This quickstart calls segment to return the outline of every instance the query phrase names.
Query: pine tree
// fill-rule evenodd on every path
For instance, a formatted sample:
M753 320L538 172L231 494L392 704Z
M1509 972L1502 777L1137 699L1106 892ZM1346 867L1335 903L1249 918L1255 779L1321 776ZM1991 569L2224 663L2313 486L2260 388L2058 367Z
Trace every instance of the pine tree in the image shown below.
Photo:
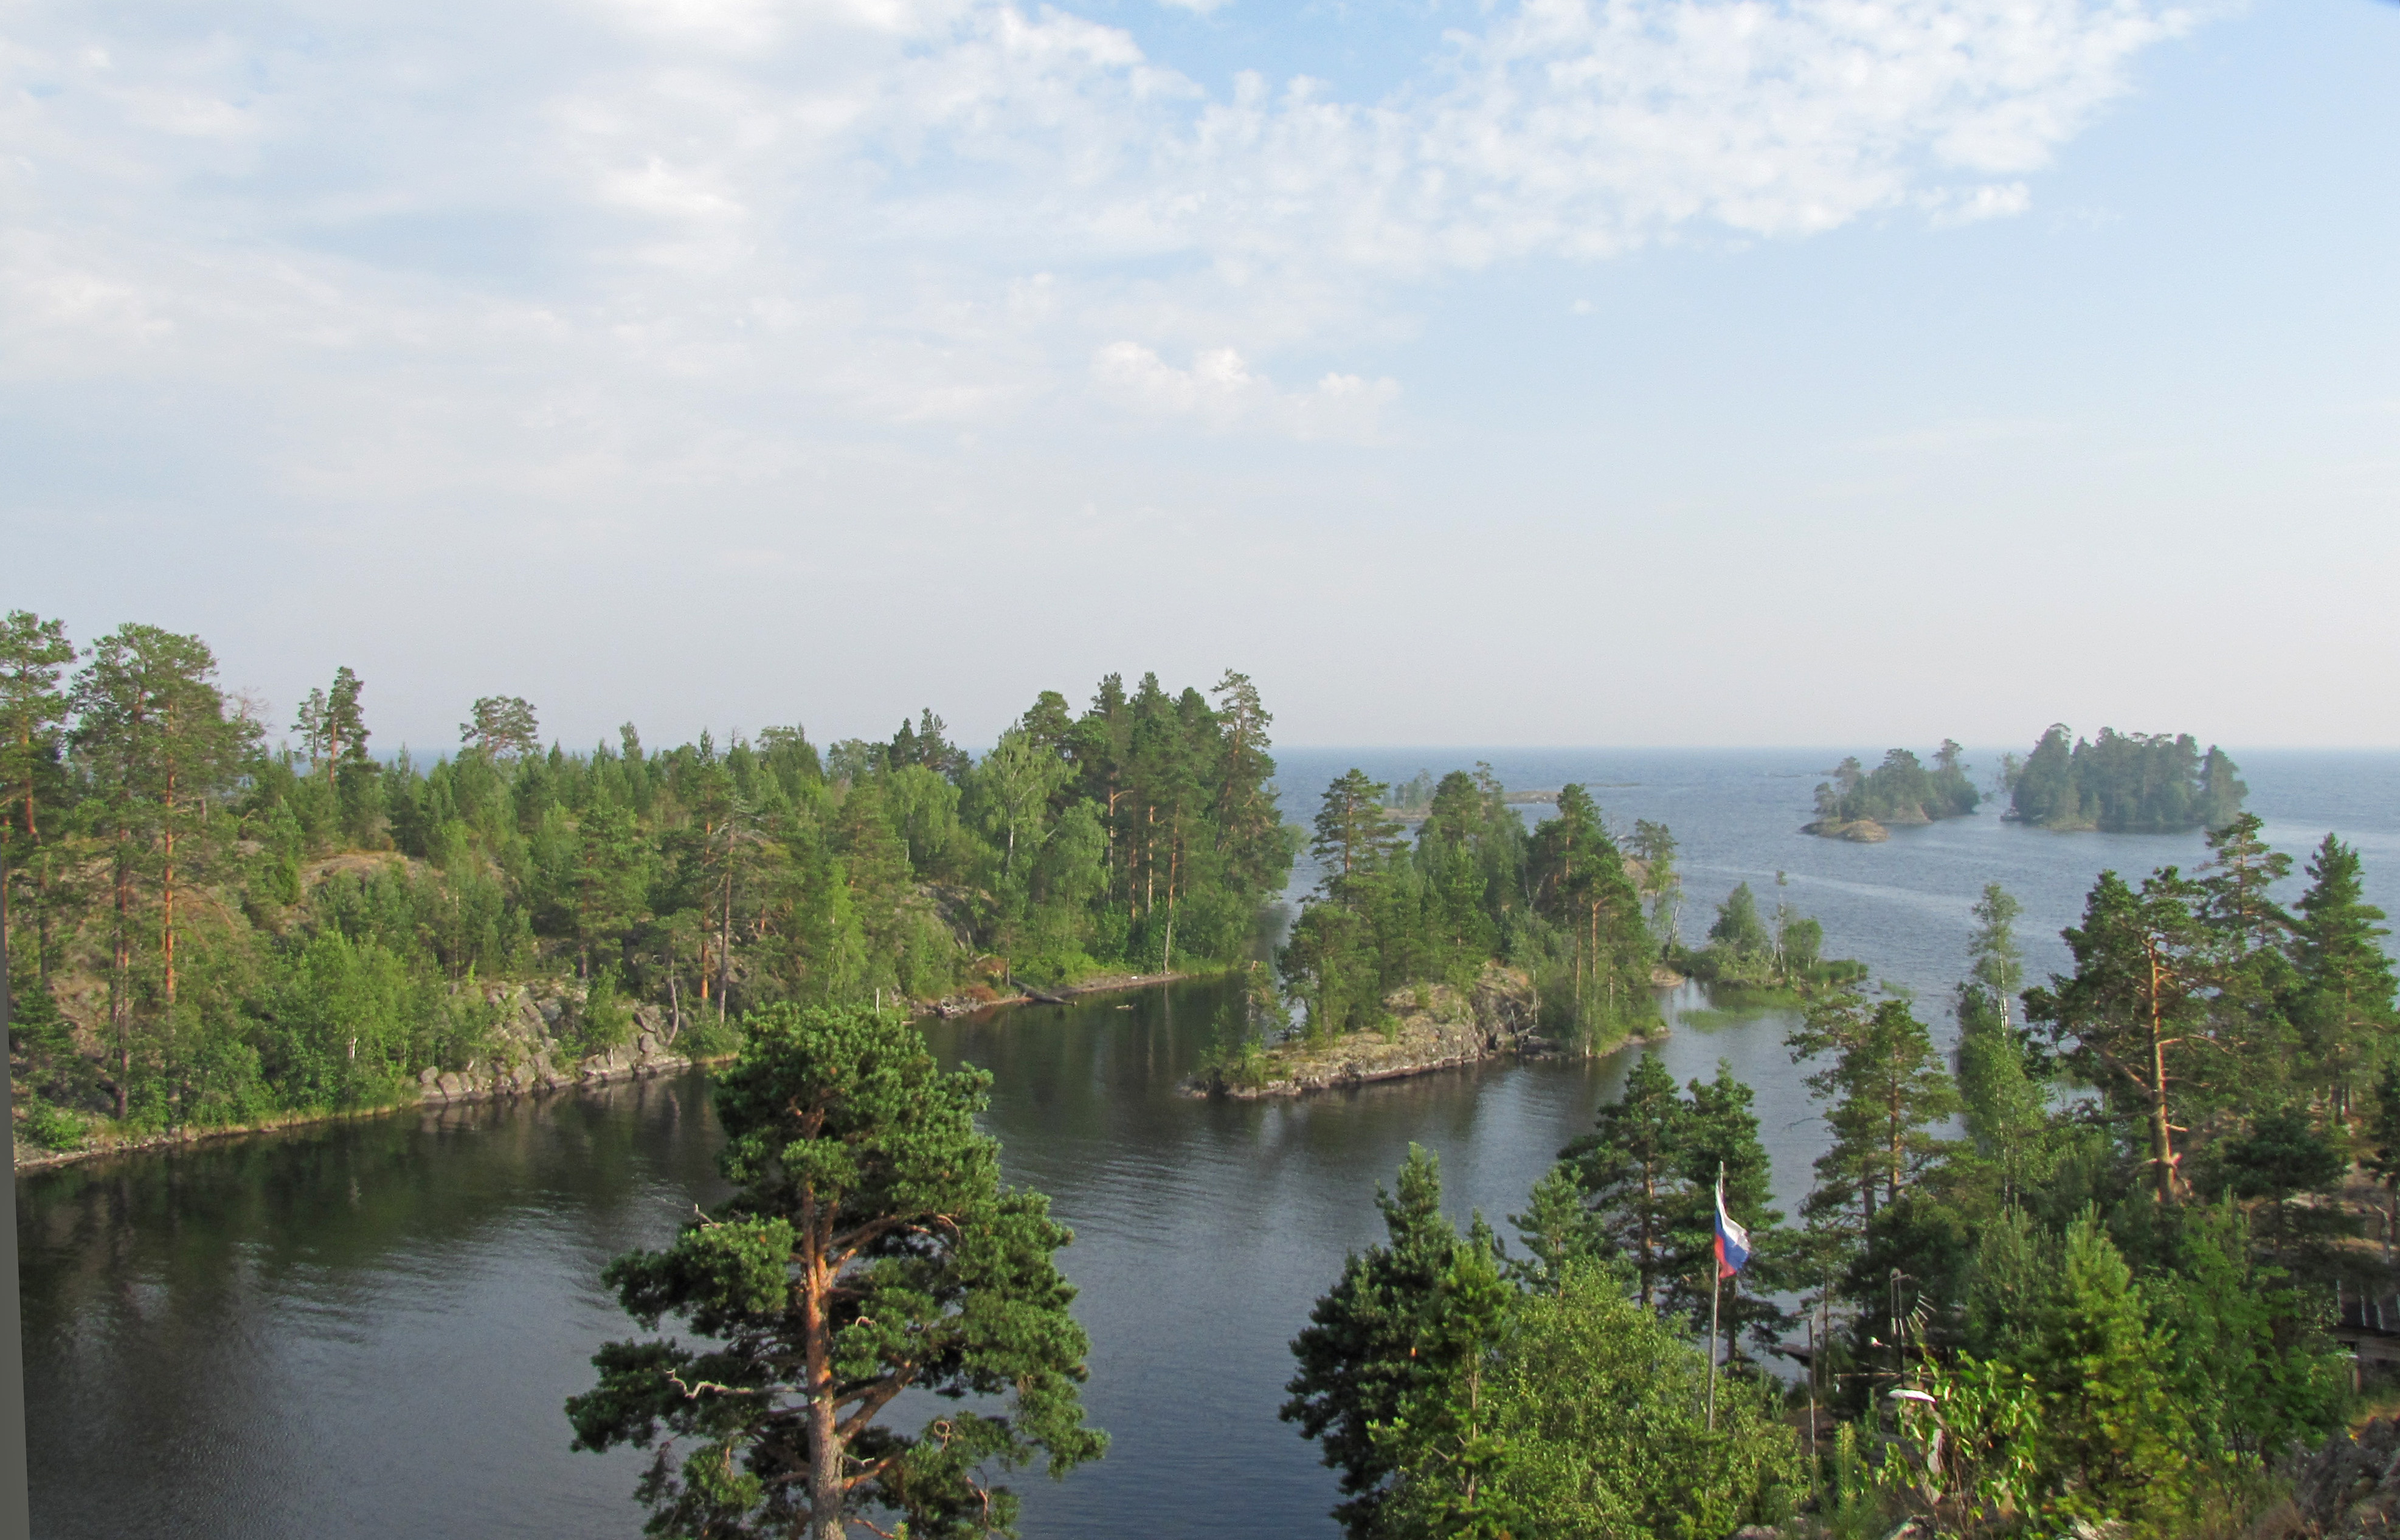
M120 1119L130 1112L138 1017L163 1033L162 1048L171 1063L182 964L178 947L188 920L178 906L218 852L223 795L258 735L256 724L225 713L226 701L214 684L215 659L200 639L130 623L98 643L75 684L75 753L94 794L110 852L111 912L108 1026L118 1066L115 1092Z
M1549 1167L1529 1191L1526 1213L1507 1216L1510 1223L1519 1231L1527 1250L1527 1259L1510 1263L1511 1274L1530 1290L1554 1292L1562 1288L1570 1266L1600 1262L1609 1248L1609 1240L1586 1205L1584 1193L1572 1167L1563 1161Z
M600 1383L566 1403L579 1450L648 1447L662 1435L693 1446L679 1463L665 1447L639 1490L659 1533L839 1540L870 1505L905 1516L912 1535L967 1537L1011 1525L1016 1494L979 1479L986 1462L1044 1463L1055 1477L1102 1453L1106 1437L1085 1426L1079 1394L1088 1347L1053 1255L1071 1240L1041 1194L1002 1185L997 1142L975 1131L989 1076L976 1070L941 1073L919 1035L895 1014L779 1008L753 1014L742 1056L721 1080L715 1104L728 1138L719 1165L735 1195L688 1225L665 1251L634 1250L608 1266L606 1281L646 1330L672 1315L715 1346L656 1340L610 1342L594 1358ZM885 1415L904 1389L978 1400L945 1406L914 1436L886 1425Z
M2137 893L2113 872L2103 872L2088 897L2082 925L2063 932L2076 962L2076 974L2025 993L2028 1016L2046 1026L2073 1063L2144 1121L2154 1191L2161 1202L2175 1201L2185 1190L2175 1139L2185 1099L2238 1048L2211 1010L2210 993L2219 967L2211 931L2193 911L2194 887L2168 866L2146 879Z
M1745 1328L1761 1343L1777 1340L1788 1316L1768 1296L1790 1284L1791 1239L1781 1228L1784 1214L1772 1208L1772 1162L1760 1138L1752 1088L1734 1075L1730 1063L1721 1059L1712 1081L1690 1081L1679 1165L1683 1183L1670 1297L1705 1334L1716 1266L1714 1252L1716 1190L1721 1175L1726 1211L1750 1233L1752 1261L1742 1275L1718 1288L1717 1309L1728 1358Z
M2095 1521L2161 1515L2175 1506L2184 1461L2176 1447L2182 1422L2159 1367L2169 1356L2163 1338L2150 1327L2130 1267L2094 1219L2088 1216L2070 1224L2058 1255L2057 1272L2016 1366L2031 1374L2040 1404L2041 1463L2052 1488L2054 1512Z
M1375 1199L1386 1224L1387 1241L1346 1259L1342 1279L1311 1311L1310 1323L1290 1344L1299 1366L1279 1415L1322 1447L1322 1462L1341 1473L1340 1487L1345 1498L1333 1513L1352 1537L1378 1535L1378 1517L1398 1467L1395 1449L1375 1431L1398 1417L1410 1397L1452 1367L1421 1351L1427 1329L1436 1322L1440 1288L1463 1242L1440 1210L1441 1190L1438 1157L1412 1143L1392 1194L1379 1188Z
M585 810L579 821L573 896L580 976L592 978L593 949L616 943L641 919L648 853L632 811L609 802L595 802ZM603 966L613 961L604 956Z
M1311 852L1321 870L1319 892L1352 911L1361 906L1372 879L1385 869L1398 847L1401 826L1384 812L1384 801L1389 787L1369 778L1363 770L1354 768L1329 784L1315 819Z
M1811 1220L1843 1229L1861 1241L1872 1240L1879 1211L1893 1206L1950 1147L1928 1130L1960 1111L1959 1098L1925 1027L1902 1000L1886 1000L1870 1006L1853 995L1813 1003L1803 1025L1786 1039L1795 1063L1829 1057L1833 1061L1806 1079L1813 1097L1832 1103L1826 1113L1833 1145L1814 1165L1820 1179L1803 1207Z
M1647 988L1651 951L1638 897L1619 851L1602 821L1599 808L1582 785L1571 784L1560 790L1557 816L1543 821L1534 831L1528 853L1528 874L1533 883L1534 908L1564 933L1571 949L1573 995L1577 1023L1608 1023L1649 1005Z
M1645 1310L1657 1308L1662 1290L1683 1267L1682 1223L1688 1207L1685 1165L1690 1147L1691 1111L1656 1053L1646 1050L1630 1071L1619 1099L1599 1110L1595 1130L1563 1149L1560 1158L1575 1179L1609 1244L1631 1265L1636 1299Z
M2271 899L2271 888L2290 874L2291 857L2268 846L2262 835L2263 822L2257 814L2244 812L2207 834L2204 840L2213 854L2199 883L2201 914L2234 941L2238 951L2266 951L2284 946L2293 920Z
M1416 863L1423 879L1426 930L1434 974L1464 986L1496 951L1500 937L1486 906L1487 887L1480 844L1483 829L1483 797L1471 777L1462 771L1451 771L1435 787L1418 838Z
M484 697L474 702L470 721L461 725L461 743L468 750L486 759L521 759L539 751L539 724L534 707L521 697Z
M1454 1247L1436 1281L1412 1350L1428 1370L1402 1397L1395 1416L1373 1429L1379 1455L1404 1476L1396 1492L1378 1507L1374 1533L1385 1540L1512 1540L1511 1512L1498 1492L1509 1464L1510 1445L1493 1433L1491 1376L1496 1351L1507 1337L1514 1298L1487 1236L1472 1236Z
M2382 909L2364 901L2363 865L2355 849L2328 834L2308 863L2309 887L2296 906L2291 948L2297 977L2292 1013L2310 1056L2346 1103L2350 1077L2373 1059L2400 1022L2394 1015L2394 965L2380 943L2390 934Z
M0 885L30 870L35 903L35 946L32 948L34 977L46 980L49 969L50 885L54 857L45 843L45 806L55 806L66 791L61 761L70 701L60 681L76 655L61 620L47 620L22 610L10 612L0 625Z

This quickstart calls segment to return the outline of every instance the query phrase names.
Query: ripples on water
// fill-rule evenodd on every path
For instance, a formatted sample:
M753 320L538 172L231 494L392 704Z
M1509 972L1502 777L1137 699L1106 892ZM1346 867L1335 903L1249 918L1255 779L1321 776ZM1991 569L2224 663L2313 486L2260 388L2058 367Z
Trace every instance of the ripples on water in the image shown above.
M661 1243L697 1202L714 1201L716 1133L699 1081L685 1078L505 1107L398 1116L22 1178L19 1192L35 1533L45 1537L633 1536L641 1525L629 1495L644 1457L570 1455L561 1401L589 1384L592 1350L632 1329L597 1284L600 1266L623 1248ZM1004 1139L1011 1179L1048 1191L1079 1239L1065 1257L1094 1345L1090 1408L1116 1440L1111 1457L1058 1485L1026 1478L1028 1536L1332 1534L1333 1481L1275 1411L1291 1364L1285 1345L1347 1252L1378 1237L1370 1195L1416 1139L1439 1152L1456 1213L1479 1206L1496 1224L1621 1082L1625 1062L1493 1067L1287 1104L1193 1103L1171 1088L1200 1058L1227 990L1205 983L1073 1008L1030 1007L988 1023L937 1024L929 1034L946 1061L985 1064L996 1076L989 1127ZM1303 817L1324 782L1354 762L1388 780L1490 759L1510 785L1637 782L1598 790L1611 820L1664 819L1683 842L1693 933L1733 882L1748 879L1768 904L1780 866L1793 902L1824 920L1830 947L1918 991L1931 1020L1957 975L1981 884L1999 879L2023 900L2034 973L2066 966L2054 931L2073 920L2094 873L2200 859L2195 837L2052 836L1977 817L1859 847L1797 836L1816 779L1847 750L1678 754L1403 750L1282 755L1287 807ZM2371 897L2400 909L2399 756L2236 752L2273 839L2299 855L2332 828L2367 853ZM1783 1207L1794 1208L1821 1140L1772 1014L1670 1036L1660 1052L1679 1080L1709 1075L1721 1056L1755 1088Z

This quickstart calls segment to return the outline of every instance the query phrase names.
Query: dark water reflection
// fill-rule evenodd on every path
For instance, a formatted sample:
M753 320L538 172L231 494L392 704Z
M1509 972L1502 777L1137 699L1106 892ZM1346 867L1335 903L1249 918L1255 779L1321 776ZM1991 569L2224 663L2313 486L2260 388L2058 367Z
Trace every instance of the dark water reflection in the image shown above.
M714 1197L714 1126L701 1081L685 1077L525 1106L386 1118L56 1171L20 1180L19 1202L34 1534L41 1536L580 1535L637 1532L624 1503L639 1461L568 1455L559 1403L586 1382L592 1347L625 1324L598 1288L598 1268L618 1251L667 1235L695 1197Z
M511 1107L379 1120L32 1176L19 1182L35 1534L47 1537L632 1536L640 1525L629 1497L642 1457L570 1455L560 1402L588 1383L593 1346L629 1329L596 1283L609 1256L664 1237L716 1188L704 1086L689 1077ZM1368 1197L1417 1139L1441 1153L1454 1208L1500 1220L1622 1080L1625 1055L1608 1062L1496 1067L1285 1104L1207 1104L1174 1095L1231 1004L1229 986L1204 983L932 1029L937 1052L995 1072L989 1128L1004 1140L1011 1178L1048 1191L1079 1238L1065 1259L1094 1341L1092 1413L1116 1438L1111 1456L1061 1486L1028 1479L1029 1536L1331 1534L1332 1481L1274 1411L1289 1368L1285 1344L1349 1251L1379 1233ZM1795 835L1826 750L1710 755L1521 753L1498 768L1513 784L1639 781L1598 791L1612 819L1667 818L1684 841L1695 931L1725 888L1789 873L1793 901L1823 918L1831 945L1925 994L1930 1020L1959 967L1974 893L1998 879L2025 899L2037 972L2065 962L2055 939L2097 870L2196 859L2198 838L2052 837L1980 817L1852 847ZM2333 828L2366 850L2372 897L2400 908L2400 756L2240 755L2273 838L2298 852ZM1822 1137L1780 1043L1787 1018L1771 1015L1670 1035L1660 1050L1679 1080L1710 1074L1721 1056L1753 1085L1783 1206L1794 1208ZM1288 793L1356 762L1392 779L1475 758L1402 751L1284 758Z

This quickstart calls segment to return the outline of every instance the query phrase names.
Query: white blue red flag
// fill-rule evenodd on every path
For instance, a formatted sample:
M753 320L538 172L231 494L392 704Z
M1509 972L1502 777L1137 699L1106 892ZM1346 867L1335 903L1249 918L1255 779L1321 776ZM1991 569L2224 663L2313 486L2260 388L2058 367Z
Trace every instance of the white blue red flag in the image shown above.
M1716 1215L1715 1250L1720 1278L1732 1277L1742 1271L1750 1258L1750 1240L1746 1229L1732 1220L1725 1210L1721 1175L1715 1191Z

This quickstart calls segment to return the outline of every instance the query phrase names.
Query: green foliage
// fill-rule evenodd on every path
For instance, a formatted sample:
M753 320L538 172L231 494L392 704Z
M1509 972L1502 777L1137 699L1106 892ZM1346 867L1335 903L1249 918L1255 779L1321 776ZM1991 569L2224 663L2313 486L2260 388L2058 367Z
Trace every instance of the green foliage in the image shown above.
M1457 1367L1418 1352L1439 1323L1441 1281L1464 1242L1441 1214L1438 1158L1412 1143L1393 1194L1378 1189L1375 1201L1385 1220L1388 1241L1347 1259L1341 1280L1311 1311L1310 1323L1291 1343L1299 1365L1280 1415L1322 1446L1322 1463L1338 1471L1344 1500L1333 1512L1352 1536L1381 1535L1377 1521L1404 1452L1376 1432L1400 1416L1410 1396Z
M1683 1189L1691 1107L1679 1097L1674 1082L1655 1051L1645 1051L1631 1068L1619 1098L1598 1111L1595 1131L1579 1138L1561 1152L1561 1161L1593 1216L1598 1232L1615 1254L1629 1261L1640 1303L1647 1310L1657 1303L1666 1280L1685 1263L1677 1230L1686 1201Z
M1531 974L1546 1031L1561 1041L1596 1050L1657 1018L1649 975L1657 951L1630 866L1583 786L1570 785L1559 793L1559 813L1530 835L1487 765L1474 772L1452 771L1431 786L1413 849L1384 812L1389 791L1355 769L1328 786L1311 843L1325 877L1277 960L1291 996L1308 1011L1307 1029L1315 1040L1388 1025L1384 1001L1394 988L1439 982L1468 988L1487 965L1505 961Z
M85 1118L38 1097L23 1104L16 1124L16 1135L38 1149L53 1152L70 1152L83 1148L89 1140L89 1126Z
M1702 1424L1706 1362L1691 1344L1625 1299L1609 1275L1587 1266L1570 1267L1557 1291L1520 1295L1511 1302L1506 1336L1484 1372L1480 1429L1497 1454L1480 1506L1513 1535L1599 1540L1727 1535L1744 1524L1780 1522L1798 1501L1802 1472L1798 1448L1766 1383L1741 1376L1720 1379L1713 1433ZM1412 1517L1418 1467L1410 1467L1398 1508ZM1395 1533L1472 1533L1428 1528Z
M1081 719L1049 691L978 765L927 710L886 743L835 754L833 777L797 725L652 751L630 724L585 755L541 745L534 706L511 695L477 700L455 758L371 758L365 681L344 667L299 705L295 748L266 748L257 726L212 683L213 659L199 639L131 625L102 640L67 688L64 628L17 613L0 630L0 857L7 870L11 950L75 981L60 1000L104 1002L45 1063L61 1105L103 1107L127 1123L230 1122L312 1109L374 1106L407 1096L424 1068L462 1069L487 1033L483 995L497 986L578 1003L557 1026L562 1051L594 1052L629 1041L635 1009L696 1052L730 1048L744 1013L766 1006L935 999L992 979L1064 980L1111 969L1218 967L1248 961L1263 903L1284 883L1292 852L1273 803L1266 713L1248 678L1228 673L1210 701L1193 688L1171 696L1150 675L1131 696L1112 675Z
M1873 771L1866 771L1856 757L1846 757L1833 773L1833 781L1819 785L1814 797L1820 818L1839 824L1869 819L1882 822L1922 823L1973 813L1981 798L1960 757L1961 746L1946 739L1935 755L1935 767L1930 770L1913 752L1894 747Z
M1819 1181L1803 1208L1812 1221L1871 1245L1879 1210L1894 1206L1951 1148L1930 1129L1962 1110L1956 1086L1942 1066L1928 1029L1902 1000L1886 1000L1870 1005L1855 995L1819 1001L1786 1042L1795 1062L1830 1059L1806 1080L1813 1096L1826 1102L1832 1145L1815 1163Z
M2063 1239L2053 1283L2035 1311L2032 1331L2018 1361L2040 1406L2039 1460L2052 1506L2065 1515L2091 1520L2154 1517L2173 1512L2177 1504L2188 1458L2182 1449L2183 1410L2170 1394L2161 1364L2167 1351L2167 1334L2151 1324L2130 1268L2094 1220L2087 1218L2070 1224Z
M2203 756L2191 735L2120 734L2105 728L2096 741L2075 740L2070 749L2068 728L2055 724L2048 729L2012 780L2011 817L2052 829L2096 829L2119 832L2168 832L2197 827L2217 828L2236 817L2247 790L2230 758L2212 745Z
M1842 986L1864 975L1864 965L1850 961L1822 959L1823 932L1820 921L1801 914L1780 896L1771 916L1762 916L1755 894L1747 882L1739 883L1717 907L1705 947L1698 951L1671 948L1676 965L1709 985L1711 999L1720 1006L1738 1007L1744 1003L1788 1005L1797 1003L1818 988ZM1779 895L1785 878L1778 873Z
M1390 1241L1351 1260L1292 1347L1302 1366L1284 1415L1325 1446L1325 1462L1344 1473L1339 1518L1352 1536L1723 1537L1745 1523L1780 1521L1797 1503L1800 1454L1766 1383L1737 1374L1719 1383L1715 1431L1705 1427L1706 1357L1657 1315L1625 1296L1626 1275L1595 1261L1573 1187L1556 1171L1533 1192L1534 1264L1506 1267L1480 1222L1464 1238L1440 1216L1439 1173L1431 1157L1412 1148L1395 1197L1379 1193Z
M673 1315L712 1345L657 1340L611 1342L595 1356L599 1385L566 1403L579 1449L658 1448L639 1490L654 1534L839 1536L846 1520L872 1506L904 1517L913 1535L1012 1533L1017 1496L988 1473L1042 1465L1056 1478L1104 1451L1105 1437L1084 1426L1079 1391L1087 1346L1053 1257L1072 1237L1050 1217L1045 1197L1002 1184L997 1143L974 1130L989 1077L975 1070L941 1073L916 1032L890 1012L783 1008L754 1014L741 1057L720 1078L716 1103L728 1141L718 1163L735 1195L685 1227L670 1248L620 1257L605 1274L627 1312L648 1329ZM913 1435L888 1424L889 1401L904 1387L976 1402L938 1411Z

